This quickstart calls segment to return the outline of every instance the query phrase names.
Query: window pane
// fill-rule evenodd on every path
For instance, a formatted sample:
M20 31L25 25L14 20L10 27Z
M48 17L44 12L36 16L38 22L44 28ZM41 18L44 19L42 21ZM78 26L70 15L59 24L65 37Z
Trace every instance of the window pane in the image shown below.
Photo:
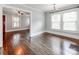
M64 30L76 30L76 24L74 22L72 23L73 22L69 23L68 22L63 24L65 25L63 26Z
M52 23L52 29L60 29L60 23L59 22L57 23Z
M52 15L52 22L60 22L60 14L55 14L57 15Z
M19 17L13 17L13 21L15 22L19 22Z
M52 29L60 29L60 27L61 15L59 14L54 15L50 16L52 17L51 21L52 19Z
M69 12L71 13L67 13L63 14L63 23L64 21L63 29L66 30L70 30L75 31L76 29L76 23L75 23L77 19L77 12Z
M13 25L14 29L15 27L19 27L19 24L18 23L14 23Z
M19 23L17 23L16 27L19 27Z
M28 26L29 24L30 18L28 16L26 19L25 25Z
M65 13L63 16L63 21L65 22L72 21L76 21L77 19L77 12L71 12L69 13Z
M18 17L14 16L13 15L12 22L13 25L12 26L13 28L18 27L19 27L19 17L17 16Z
M17 23L14 23L13 26L14 28L17 27Z

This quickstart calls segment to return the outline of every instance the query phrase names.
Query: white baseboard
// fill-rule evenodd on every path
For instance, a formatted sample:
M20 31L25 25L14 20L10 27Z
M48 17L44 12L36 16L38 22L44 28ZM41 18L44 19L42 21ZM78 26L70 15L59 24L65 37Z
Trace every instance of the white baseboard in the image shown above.
M31 37L33 37L37 35L41 34L45 32L56 34L69 37L77 39L79 39L79 36L75 35L68 34L64 33L55 32L49 31L42 31L37 33L31 34ZM5 31L7 32L18 31L22 30L26 30L28 28L26 28L22 29L13 30Z
M23 30L27 30L29 28L24 28L22 29L16 29L10 30L6 30L6 32L18 31Z
M79 36L75 35L68 34L64 33L60 33L56 32L47 31L45 32L56 34L69 37L72 38L79 39Z
M35 34L31 34L31 37L33 37L37 35L39 35L45 32L43 31L41 32L39 32Z

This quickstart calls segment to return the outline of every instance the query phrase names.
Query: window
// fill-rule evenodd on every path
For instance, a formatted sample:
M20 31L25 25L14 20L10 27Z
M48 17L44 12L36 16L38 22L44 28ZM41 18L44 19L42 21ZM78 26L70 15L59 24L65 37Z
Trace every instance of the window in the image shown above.
M77 14L76 12L71 12L69 13L64 13L63 16L63 30L67 30L76 31L76 26Z
M51 19L52 17L52 29L60 29L60 27L61 15L59 14L55 14L57 15L52 15Z
M29 26L30 17L28 16L27 15L25 25L28 26Z
M18 16L14 16L12 19L12 28L16 28L20 26L19 21L19 17Z

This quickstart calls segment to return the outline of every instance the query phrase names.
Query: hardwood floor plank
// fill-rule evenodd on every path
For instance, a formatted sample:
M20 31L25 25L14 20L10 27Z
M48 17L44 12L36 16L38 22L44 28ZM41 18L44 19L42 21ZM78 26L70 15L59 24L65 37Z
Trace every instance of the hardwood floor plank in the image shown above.
M68 38L64 37L66 38L64 38L57 36L47 33L41 34L30 38L28 34L28 31L22 31L18 32L6 33L4 42L3 46L4 44L4 48L3 51L4 49L4 54L11 55L20 55L18 54L25 55L79 55L79 43L78 45L79 40L75 41L77 40L70 38L72 39Z
M26 55L35 54L26 46L28 45L24 44L24 40L28 40L29 33L26 29L25 31L15 32L9 32L5 34L5 38L3 46L4 49L3 50L4 53L2 54L7 55Z

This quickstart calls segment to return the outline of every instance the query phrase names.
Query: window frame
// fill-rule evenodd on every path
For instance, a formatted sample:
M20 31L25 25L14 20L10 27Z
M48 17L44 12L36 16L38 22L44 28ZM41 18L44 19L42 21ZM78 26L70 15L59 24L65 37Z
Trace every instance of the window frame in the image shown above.
M63 19L62 18L63 26L63 31L69 31L73 32L77 31L77 28L75 26L76 30L65 30L64 27L64 23L68 23L68 22L72 23L72 22L76 23L77 19L77 12L76 11L69 11L71 12L67 12L63 13L63 16L62 17L64 18L64 15L65 13L69 13L76 12L76 21L64 21L64 19Z
M64 32L72 34L70 33L79 33L79 29L78 25L79 21L77 20L79 19L78 14L79 16L79 10L78 12L79 8L74 8L76 9L72 9L61 11L53 13L56 14L61 14L61 25L60 29L52 29L52 21L51 24L51 30L58 31L60 31ZM76 31L67 30L63 30L63 14L65 13L69 13L70 12L77 12L77 16L76 27ZM51 14L53 14L52 12Z
M20 17L18 16L12 16L12 28L20 28ZM13 17L18 17L18 22L13 20L15 18ZM14 27L14 23L19 24L19 25Z
M59 29L52 28L54 27L52 25L54 24L51 24L51 28L54 30L61 30L61 14L59 13L53 13L55 14L51 14L51 23L56 22L54 23L58 23L56 21L52 21L52 16L55 15L60 15L60 21L58 21L59 23L59 27L60 25Z

